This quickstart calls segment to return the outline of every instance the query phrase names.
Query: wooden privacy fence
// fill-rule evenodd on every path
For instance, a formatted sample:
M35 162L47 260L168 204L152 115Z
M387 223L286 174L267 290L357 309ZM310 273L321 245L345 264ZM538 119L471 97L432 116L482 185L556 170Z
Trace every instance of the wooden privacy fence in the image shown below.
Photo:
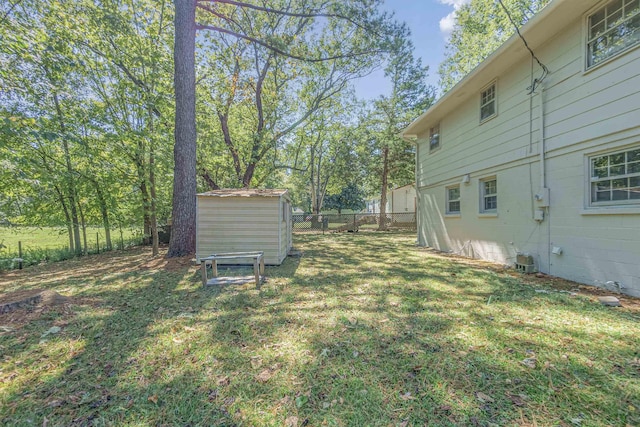
M363 230L377 230L384 221L388 230L399 230L416 231L416 216L415 212L402 212L400 213L387 213L383 215L379 213L361 213L339 214L321 214L317 215L294 213L292 216L292 224L293 232L343 232L347 231L351 232Z

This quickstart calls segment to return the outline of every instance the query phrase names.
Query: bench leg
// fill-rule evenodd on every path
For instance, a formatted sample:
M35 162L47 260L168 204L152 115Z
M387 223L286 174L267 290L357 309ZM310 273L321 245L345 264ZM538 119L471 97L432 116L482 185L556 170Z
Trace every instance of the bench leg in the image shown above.
M207 272L206 267L207 263L206 261L202 261L201 266L201 272L203 287L206 286L207 282Z
M217 278L218 277L217 260L215 259L213 260L212 261L212 274L213 278Z
M264 257L261 257L260 262L260 273L263 277L265 273L265 264Z
M254 259L254 264L253 262L255 280L256 282L256 286L259 286L260 284L259 262L259 257L255 258Z

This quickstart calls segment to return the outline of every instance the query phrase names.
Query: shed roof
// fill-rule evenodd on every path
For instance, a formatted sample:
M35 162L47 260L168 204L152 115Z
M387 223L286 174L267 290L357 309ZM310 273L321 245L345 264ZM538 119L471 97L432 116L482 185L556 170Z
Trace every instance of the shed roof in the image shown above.
M424 113L413 121L408 127L403 130L402 136L409 138L415 138L426 131L437 122L473 97L478 96L480 90L494 79L502 74L517 62L522 60L530 55L519 36L515 34L504 43L468 74ZM553 0L520 28L520 32L525 38L532 49L536 49L550 41L573 20L581 16L597 4L599 0ZM543 62L547 58L540 58Z
M284 189L221 189L217 190L214 190L203 193L198 194L198 196L223 197L279 197L286 194L288 190Z
M412 187L415 186L415 183L408 183L410 184L405 184L405 185L393 188L391 191L393 191L401 189L408 187Z

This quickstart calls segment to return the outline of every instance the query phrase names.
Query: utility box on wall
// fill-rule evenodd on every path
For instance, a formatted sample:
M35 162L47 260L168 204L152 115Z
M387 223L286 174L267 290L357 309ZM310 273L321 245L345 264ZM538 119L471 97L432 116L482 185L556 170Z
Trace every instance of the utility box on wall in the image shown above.
M292 224L291 205L287 190L271 189L223 189L197 194L196 259L202 259L215 253L232 252L246 252L263 251L266 265L279 265L283 262L292 246Z

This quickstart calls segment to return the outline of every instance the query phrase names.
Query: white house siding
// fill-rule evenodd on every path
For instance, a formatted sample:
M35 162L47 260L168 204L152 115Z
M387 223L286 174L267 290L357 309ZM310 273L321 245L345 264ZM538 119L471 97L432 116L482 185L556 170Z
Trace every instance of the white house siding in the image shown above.
M420 211L419 244L471 257L512 264L517 252L538 253L540 244L546 247L547 235L543 226L532 220L533 212L533 200L530 195L530 188L537 185L537 163L522 163L486 170L471 179L468 184L460 183L460 178L443 184L420 190ZM498 215L479 214L480 200L480 178L496 176L498 188ZM445 188L454 184L460 184L461 213L457 215L447 215ZM524 187L525 193L517 195ZM535 259L539 263L547 260Z
M200 258L218 252L265 251L265 263L275 265L281 264L283 258L281 254L279 230L281 218L280 197L222 197L199 195L197 207L197 238L196 257Z
M640 297L640 207L607 209L589 207L589 172L588 157L595 154L640 146L640 47L636 47L589 71L584 71L583 15L577 17L549 40L535 48L536 54L552 72L544 81L544 111L546 158L546 186L550 189L551 204L542 222L533 221L533 212L540 207L533 197L540 188L539 142L540 138L540 95L529 97L525 91L530 83L530 57L507 66L505 72L485 76L486 84L497 78L498 116L479 125L479 90L467 91L465 101L439 120L441 140L439 149L429 154L428 135L418 134L417 181L419 201L419 244L511 265L518 251L533 254L539 271L584 283L613 288L620 285L626 293ZM480 178L496 175L498 188L498 216L479 215L480 197ZM446 216L445 187L460 183L461 212L459 216ZM562 247L562 255L555 255L550 252L553 247ZM465 174L471 175L467 185L460 182Z

